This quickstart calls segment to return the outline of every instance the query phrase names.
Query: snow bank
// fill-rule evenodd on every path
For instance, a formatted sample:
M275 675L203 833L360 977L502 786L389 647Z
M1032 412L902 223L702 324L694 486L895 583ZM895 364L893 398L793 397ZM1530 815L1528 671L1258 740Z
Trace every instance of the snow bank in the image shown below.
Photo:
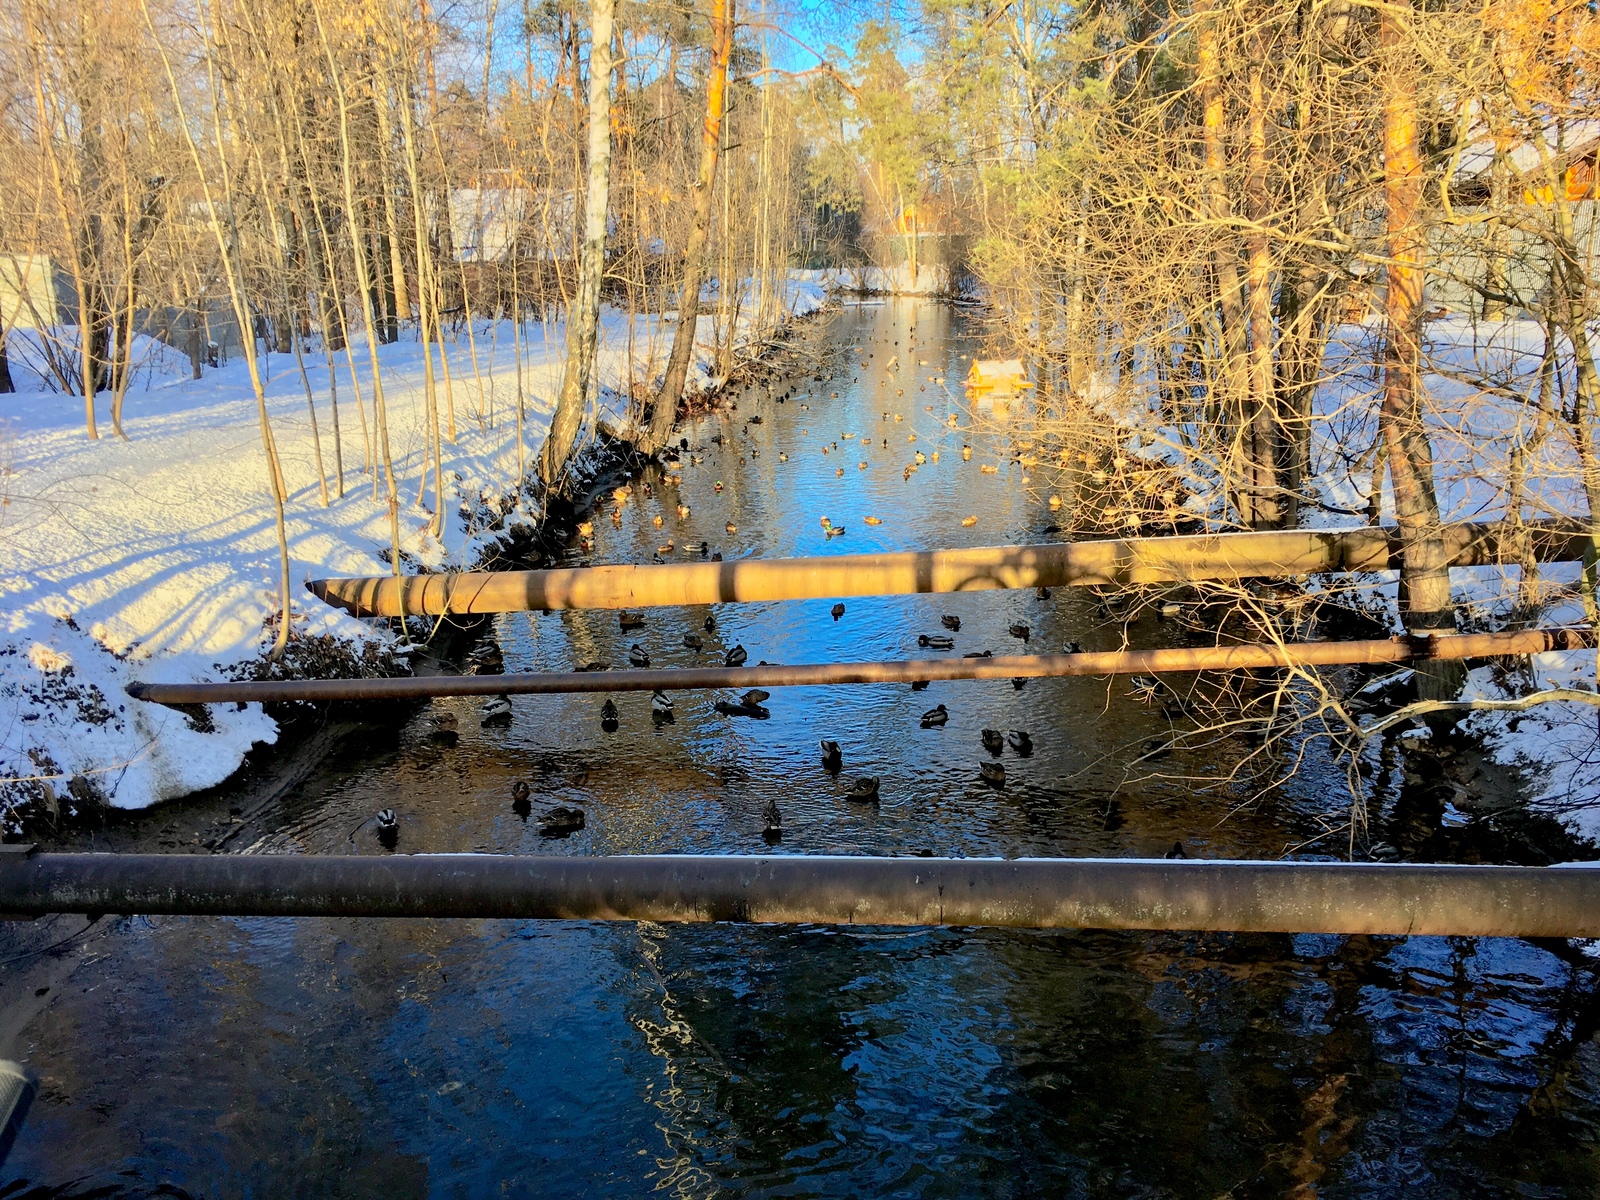
M270 646L279 567L270 493L254 398L242 358L193 380L163 377L160 361L142 374L123 409L128 440L85 438L81 398L37 390L0 399L0 822L14 822L12 807L22 797L138 808L219 783L233 773L253 743L274 741L277 726L258 706L214 705L192 715L132 699L123 691L128 682L217 680L253 672ZM516 424L518 371L509 322L463 331L448 348L449 390L434 347L441 422L453 404L456 438L443 444L445 491L442 535L433 537L433 470L420 505L427 435L423 347L411 340L380 349L392 460L400 493L402 552L432 570L470 566L506 537L508 526L538 520L519 488ZM287 514L297 638L369 660L394 650L388 633L324 605L301 588L308 577L386 573L390 531L383 491L371 475L348 358L340 354L335 365L345 493L338 496L327 360L306 359L330 495L323 505L304 379L292 355L264 358L271 421L289 491ZM603 321L598 369L604 407L620 416L629 386L655 380L670 344L671 325L608 310ZM562 372L565 326L528 323L523 348L524 440L520 460L531 469L543 440ZM797 316L820 308L825 294L819 282L800 279L787 290L787 311ZM361 349L353 355L369 432L373 432L371 367ZM692 382L709 387L712 347L702 341ZM696 333L708 339L712 323L705 317Z

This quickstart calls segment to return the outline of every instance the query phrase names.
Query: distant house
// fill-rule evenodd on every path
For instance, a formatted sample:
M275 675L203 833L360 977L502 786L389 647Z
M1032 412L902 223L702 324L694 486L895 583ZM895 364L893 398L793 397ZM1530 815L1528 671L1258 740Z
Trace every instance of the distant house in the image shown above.
M552 258L570 255L577 224L576 196L571 191L547 194L516 186L453 187L449 194L450 233L455 255L462 263L494 263L506 260L514 245L519 245L525 257L535 249Z
M76 321L76 296L69 276L47 255L0 253L0 330L47 328Z

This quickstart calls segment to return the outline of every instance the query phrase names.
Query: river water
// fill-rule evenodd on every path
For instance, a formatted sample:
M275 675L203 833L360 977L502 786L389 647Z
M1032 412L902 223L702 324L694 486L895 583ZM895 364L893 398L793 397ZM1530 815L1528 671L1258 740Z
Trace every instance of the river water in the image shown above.
M42 1084L0 1181L0 1197L640 1195L1351 1196L1592 1195L1600 1181L1600 990L1592 962L1575 946L1495 939L1171 935L512 922L200 919L55 919L45 932L64 945L8 958L1 1030ZM1275 856L1317 837L1345 779L1315 755L1291 787L1251 805L1225 779L1243 749L1226 742L1140 762L1169 720L1118 681L1081 679L778 690L765 721L717 714L708 695L678 694L671 723L653 720L648 695L618 694L618 729L602 729L599 697L516 697L510 724L481 726L476 702L438 702L392 729L359 731L281 800L234 816L227 792L120 819L95 844L150 849L222 840L228 851L383 854L370 817L391 806L400 818L399 850L536 853L761 852L769 804L781 813L780 853L1107 855ZM1027 417L968 413L958 385L979 342L957 311L937 303L847 306L802 334L823 363L690 424L679 484L650 474L571 562L678 560L701 541L730 558L1041 541L1056 535L1045 499L1062 481L1013 460L1034 435ZM645 628L622 633L614 613L512 614L494 626L507 670L561 669L598 660L620 667L636 642L658 666L708 662L734 644L775 663L913 657L945 613L961 618L952 653L1021 650L1009 626L1029 625L1029 649L1114 648L1124 635L1088 595L1065 591L851 599L837 621L828 601L651 611ZM1375 771L1379 830L1411 857L1482 857L1507 817L1506 780L1476 770L1447 806L1415 798L1426 774L1387 749ZM1030 731L1032 755L1003 750L1004 788L980 780L980 728ZM845 772L882 778L878 804L851 802L816 751L819 737L840 741ZM586 827L567 837L543 837L539 819L554 804L583 809ZM1136 644L1160 645L1181 635L1150 618L1129 631ZM942 702L949 723L924 730L918 715ZM512 806L516 781L532 785L531 814Z

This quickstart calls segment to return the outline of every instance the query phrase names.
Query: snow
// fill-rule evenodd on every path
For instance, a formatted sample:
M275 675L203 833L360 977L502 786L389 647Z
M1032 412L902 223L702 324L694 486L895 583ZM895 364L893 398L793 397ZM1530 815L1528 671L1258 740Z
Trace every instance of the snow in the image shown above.
M280 567L256 406L242 357L189 381L187 358L148 341L138 346L140 369L124 406L125 441L112 435L101 396L99 441L85 437L82 398L51 392L39 376L20 368L22 393L0 399L0 815L20 795L95 797L117 808L139 808L220 783L235 771L253 744L275 740L277 727L258 705L213 705L200 717L126 696L130 681L211 681L252 673L271 645ZM427 437L423 347L411 340L379 348L404 552L432 570L472 567L505 538L508 526L539 520L519 489L516 431L517 372L511 325L478 323L448 344L449 392L434 348L441 422L453 402L457 437L443 443L446 494L442 534L432 536L432 469L424 504L418 504ZM363 438L347 357L335 362L345 487L338 496L326 359L306 358L331 496L322 504L305 385L293 355L264 357L269 415L289 493L286 511L296 635L326 640L355 657L396 650L389 633L321 603L302 588L310 577L386 574L390 530L383 490L363 468ZM671 324L643 318L605 311L598 359L601 417L621 418L627 385L655 379L670 345ZM564 325L524 326L524 462L530 471L544 439L563 367ZM821 307L825 293L818 280L796 279L786 289L786 311L798 317ZM371 366L359 338L352 351L369 428L373 422ZM712 387L710 345L701 341L691 384ZM713 323L704 317L696 333L707 340Z

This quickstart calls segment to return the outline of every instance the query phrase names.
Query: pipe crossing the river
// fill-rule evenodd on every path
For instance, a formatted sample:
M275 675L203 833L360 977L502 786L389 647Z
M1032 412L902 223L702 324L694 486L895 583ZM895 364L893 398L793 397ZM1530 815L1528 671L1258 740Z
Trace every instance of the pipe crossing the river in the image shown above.
M35 854L13 845L0 854L0 914L35 915L48 912L264 916L485 918L969 926L1547 937L1600 937L1600 863L1553 867L1112 859L956 859L817 856L733 856L261 855Z
M1394 528L1364 527L1352 529L1249 532L798 558L650 565L610 565L581 568L310 580L307 587L323 601L364 617L460 615L574 609L608 609L1059 586L1120 586L1304 575L1322 572L1370 572L1399 568L1403 557L1399 534ZM1539 561L1579 560L1594 541L1588 530L1571 521L1534 524L1509 537L1493 524L1449 524L1440 531L1448 565L1462 567L1520 561L1525 554Z
M167 704L405 699L451 696L581 693L912 682L922 680L979 680L1415 662L1532 654L1594 647L1595 635L1587 630L1552 629L1335 642L1271 643L1047 655L839 663L451 676L247 681L212 683L132 683L126 689L135 698Z

